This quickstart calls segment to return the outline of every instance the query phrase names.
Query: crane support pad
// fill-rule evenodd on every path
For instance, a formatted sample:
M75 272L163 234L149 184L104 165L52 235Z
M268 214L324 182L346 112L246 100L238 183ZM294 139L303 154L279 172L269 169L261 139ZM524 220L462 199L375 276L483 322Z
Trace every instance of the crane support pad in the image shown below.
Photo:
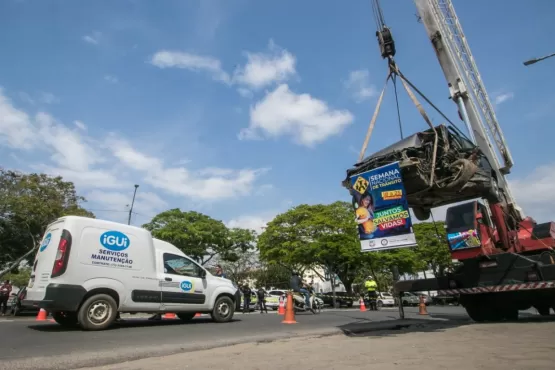
M527 283L517 284L513 284L493 286L485 287L476 287L472 288L460 289L438 290L438 295L448 295L469 294L492 293L505 292L509 292L525 290L547 289L551 289L555 288L555 281L545 281L541 282Z

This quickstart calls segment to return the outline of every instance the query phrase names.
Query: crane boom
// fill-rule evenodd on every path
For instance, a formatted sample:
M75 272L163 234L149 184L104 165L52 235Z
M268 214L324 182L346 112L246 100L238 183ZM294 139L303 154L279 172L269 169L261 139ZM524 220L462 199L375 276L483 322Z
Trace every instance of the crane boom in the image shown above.
M522 212L517 205L512 195L505 175L510 173L513 162L512 158L484 85L456 14L450 0L414 0L421 19L425 27L447 81L452 100L457 104L462 117L468 128L471 138L488 159L496 175L497 184L504 195L508 208L515 210L519 218L523 218ZM492 138L496 145L498 152L494 149ZM500 156L503 164L500 163Z

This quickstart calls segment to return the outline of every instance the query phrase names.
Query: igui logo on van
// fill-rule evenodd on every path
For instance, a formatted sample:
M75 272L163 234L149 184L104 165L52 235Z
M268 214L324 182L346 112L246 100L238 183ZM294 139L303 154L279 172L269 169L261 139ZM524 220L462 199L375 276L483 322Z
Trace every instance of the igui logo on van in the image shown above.
M45 237L43 241L40 246L39 251L42 252L47 248L51 240L52 235L50 234L52 233L48 233Z
M114 251L122 251L126 249L130 246L130 240L126 235L121 232L117 231L107 231L100 236L100 242L103 247L109 250Z
M191 291L193 288L193 283L190 281L182 281L180 285L181 289L186 292Z

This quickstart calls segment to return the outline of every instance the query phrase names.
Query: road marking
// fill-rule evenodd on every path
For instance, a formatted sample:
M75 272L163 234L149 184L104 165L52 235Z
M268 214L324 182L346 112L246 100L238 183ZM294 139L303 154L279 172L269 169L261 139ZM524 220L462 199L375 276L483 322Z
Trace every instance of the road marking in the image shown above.
M0 320L0 323L5 322L12 322L16 320L9 320L3 319L5 320Z

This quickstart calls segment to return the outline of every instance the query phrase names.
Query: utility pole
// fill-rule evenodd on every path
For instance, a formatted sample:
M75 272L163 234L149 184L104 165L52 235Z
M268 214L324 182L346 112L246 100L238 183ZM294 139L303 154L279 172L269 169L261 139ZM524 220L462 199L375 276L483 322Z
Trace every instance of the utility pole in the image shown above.
M139 186L140 185L136 184L134 186L134 192L132 201L129 212L128 221L128 225L130 225L132 214L135 199L137 191L137 190Z
M555 53L554 53L538 58L531 59L524 62L522 63L526 66L528 66L544 60L552 57L555 56Z

